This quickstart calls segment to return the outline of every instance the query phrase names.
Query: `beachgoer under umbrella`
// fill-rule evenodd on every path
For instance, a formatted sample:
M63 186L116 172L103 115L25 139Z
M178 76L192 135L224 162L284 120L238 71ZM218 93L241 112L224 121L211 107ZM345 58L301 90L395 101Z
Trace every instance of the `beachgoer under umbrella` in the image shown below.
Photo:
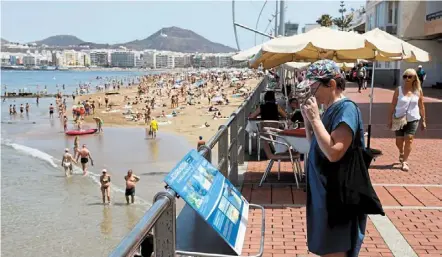
M132 173L134 172L130 169L127 173L127 174L124 178L126 182L126 185L125 196L127 204L134 203L135 189L136 184L140 179L139 177ZM131 201L129 201L129 196L131 197Z
M100 177L101 190L102 194L102 200L104 205L106 202L106 197L108 201L108 204L110 204L110 190L111 176L108 174L106 169L104 169L102 170L102 174Z

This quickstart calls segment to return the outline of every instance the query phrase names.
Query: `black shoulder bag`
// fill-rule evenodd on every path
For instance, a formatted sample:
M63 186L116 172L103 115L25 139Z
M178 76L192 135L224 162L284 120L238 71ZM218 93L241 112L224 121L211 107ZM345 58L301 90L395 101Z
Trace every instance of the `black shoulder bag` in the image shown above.
M327 178L327 183L326 187L327 193L327 206L329 226L331 227L342 224L346 224L355 217L368 214L376 214L385 215L380 201L372 185L368 171L370 165L373 158L372 154L360 143L361 131L359 125L360 121L359 116L360 115L358 106L352 100L343 100L351 102L356 106L358 117L358 127L350 149L349 148L343 158L337 162L330 162L326 159L324 164L327 168L324 174Z

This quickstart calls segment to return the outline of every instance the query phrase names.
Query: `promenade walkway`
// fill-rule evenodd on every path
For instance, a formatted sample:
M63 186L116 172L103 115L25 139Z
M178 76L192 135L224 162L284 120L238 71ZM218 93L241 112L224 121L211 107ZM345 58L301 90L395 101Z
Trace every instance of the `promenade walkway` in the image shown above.
M369 171L373 183L386 212L386 216L370 216L364 242L360 256L389 256L404 257L410 256L430 257L442 257L442 102L439 91L429 90L424 93L435 97L425 98L428 131L417 133L409 161L411 171L401 172L393 135L386 127L388 113L393 91L388 89L375 88L372 128L373 133L372 148L380 149L384 153L372 163ZM289 164L281 164L282 175L279 183L276 178L277 164L269 176L267 183L258 188L258 184L268 161L249 161L244 175L243 194L250 202L260 204L266 207L266 235L264 257L298 256L317 256L308 252L306 241L306 193L301 190L297 190L293 183L294 179ZM252 210L249 216L249 223L243 253L251 255L256 254L259 248L260 212ZM346 92L346 96L358 103L363 114L364 123L368 124L369 89L358 94L356 88L350 84Z

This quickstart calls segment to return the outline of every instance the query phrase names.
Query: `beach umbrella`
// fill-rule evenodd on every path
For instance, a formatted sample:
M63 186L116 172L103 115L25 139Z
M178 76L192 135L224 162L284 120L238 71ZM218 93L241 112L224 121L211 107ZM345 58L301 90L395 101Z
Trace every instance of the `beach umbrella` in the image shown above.
M251 67L256 68L261 64L266 68L272 68L288 62L297 61L312 62L322 59L330 59L339 62L351 62L357 59L373 59L375 46L368 41L361 35L353 32L341 31L332 29L325 27L319 27L308 32L288 37L275 38L263 44L261 50L249 62ZM387 42L379 52L386 57L398 57L402 56L402 50L394 51L394 44Z
M408 62L429 62L430 58L429 53L425 51L386 32L377 28L374 29L362 35L368 42L374 46L374 51L376 49L375 58L370 58L377 61L398 61L402 60ZM403 54L399 56L392 55L391 53L395 53L399 51Z
M232 59L238 61L244 61L248 60L258 53L261 49L262 48L262 44L258 45L240 52L232 56Z

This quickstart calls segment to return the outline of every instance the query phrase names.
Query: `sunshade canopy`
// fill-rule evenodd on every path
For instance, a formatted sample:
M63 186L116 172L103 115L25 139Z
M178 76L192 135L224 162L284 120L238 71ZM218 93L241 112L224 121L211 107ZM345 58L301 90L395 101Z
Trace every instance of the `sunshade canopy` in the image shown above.
M250 62L251 67L255 68L262 64L264 68L271 68L287 62L295 61L312 62L321 59L330 59L339 62L352 62L358 59L374 59L376 47L364 38L362 35L352 32L340 31L324 27L320 27L305 33L293 36L273 39L262 45L261 49ZM402 57L402 49L394 48L394 42L386 42L383 48L389 51L380 50L379 53L386 57Z
M378 50L378 53L374 60L383 61L396 61L401 60L409 62L426 62L430 61L430 56L427 52L404 41L382 30L376 28L372 30L363 34L363 37ZM402 51L404 55L397 57L387 54L389 53L395 53L399 51Z

